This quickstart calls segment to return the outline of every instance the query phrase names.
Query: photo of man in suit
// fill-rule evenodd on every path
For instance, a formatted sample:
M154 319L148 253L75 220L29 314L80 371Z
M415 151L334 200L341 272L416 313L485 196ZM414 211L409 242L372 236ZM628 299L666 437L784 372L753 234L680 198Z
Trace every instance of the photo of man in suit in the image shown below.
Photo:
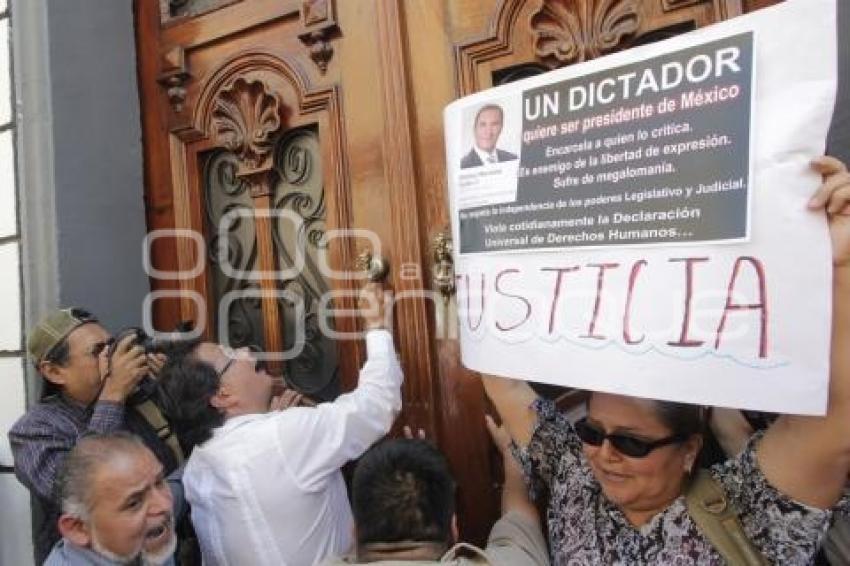
M504 117L502 108L495 104L487 104L478 110L474 122L474 130L475 144L471 149L461 160L461 168L463 169L481 166L486 164L517 160L517 155L495 147L502 130Z

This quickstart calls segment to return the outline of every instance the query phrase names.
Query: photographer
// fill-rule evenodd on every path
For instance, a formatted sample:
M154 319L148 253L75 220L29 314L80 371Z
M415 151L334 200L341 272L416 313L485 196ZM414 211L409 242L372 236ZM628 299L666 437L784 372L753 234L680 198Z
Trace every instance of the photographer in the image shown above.
M136 391L141 381L150 372L157 373L165 361L162 355L146 355L143 347L136 344L137 336L127 335L114 345L110 335L92 314L80 308L55 309L41 320L28 337L27 348L33 363L44 380L41 400L14 424L9 434L16 476L31 492L41 505L42 511L35 538L37 563L41 563L59 537L56 527L58 512L55 490L57 475L68 453L85 434L92 433L107 433L122 430L137 434L153 452L168 474L178 467L177 458L142 414L134 410L126 410L130 399L139 395Z

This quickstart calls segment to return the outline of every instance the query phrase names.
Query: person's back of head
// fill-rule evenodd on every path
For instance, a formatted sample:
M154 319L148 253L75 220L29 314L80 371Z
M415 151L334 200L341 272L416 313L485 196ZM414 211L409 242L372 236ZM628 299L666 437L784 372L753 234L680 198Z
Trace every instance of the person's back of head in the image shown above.
M208 440L212 435L213 430L224 422L223 414L211 405L210 401L219 389L220 376L210 364L198 360L194 354L194 348L198 343L188 343L181 346L174 346L167 352L168 360L160 373L159 382L159 398L164 413L179 441L184 452L188 456L194 447Z
M455 485L444 456L433 446L424 440L406 439L394 439L377 444L362 457L354 473L352 491L353 511L359 545L405 541L449 543L453 538L454 495Z

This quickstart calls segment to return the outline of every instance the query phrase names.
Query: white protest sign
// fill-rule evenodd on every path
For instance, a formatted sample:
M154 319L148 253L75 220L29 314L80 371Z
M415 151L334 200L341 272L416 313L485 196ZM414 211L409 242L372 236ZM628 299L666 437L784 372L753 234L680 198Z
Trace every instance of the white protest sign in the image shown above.
M823 414L827 400L831 306L831 257L825 215L808 211L805 205L821 179L809 169L809 159L822 154L836 94L835 0L788 0L783 4L667 40L485 91L452 102L444 113L462 362L472 370L547 383L661 399L792 413Z

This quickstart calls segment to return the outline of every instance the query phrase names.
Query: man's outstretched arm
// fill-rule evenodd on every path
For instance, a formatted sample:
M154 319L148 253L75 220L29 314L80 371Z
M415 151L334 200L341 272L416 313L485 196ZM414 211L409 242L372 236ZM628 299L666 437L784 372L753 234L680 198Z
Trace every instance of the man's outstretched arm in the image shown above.
M369 283L364 290L362 314L367 331L366 336L367 360L360 372L357 388L339 397L333 402L311 407L292 408L280 414L280 423L287 431L298 430L297 437L287 433L280 434L281 446L305 489L316 488L331 474L349 461L358 457L388 432L401 408L401 387L403 376L393 345L392 335L385 327L385 295L379 284Z

